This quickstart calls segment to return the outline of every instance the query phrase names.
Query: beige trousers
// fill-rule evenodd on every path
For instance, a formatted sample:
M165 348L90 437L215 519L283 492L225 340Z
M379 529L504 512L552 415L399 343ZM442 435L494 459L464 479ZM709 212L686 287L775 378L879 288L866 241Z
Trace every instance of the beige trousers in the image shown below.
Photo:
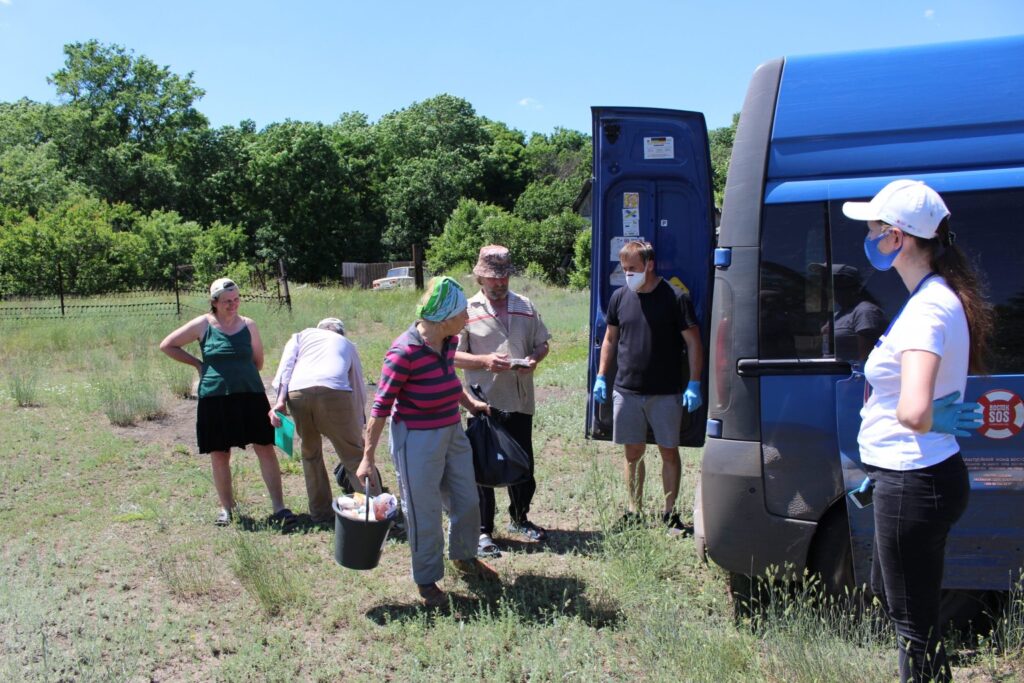
M287 403L301 441L301 453L310 515L313 520L318 522L333 519L331 504L333 495L329 476L323 460L322 437L327 437L333 445L350 479L357 490L363 490L363 486L355 481L355 473L362 458L363 446L363 406L359 405L354 393L323 387L310 387L289 392ZM380 483L371 477L370 488L371 495L380 494Z

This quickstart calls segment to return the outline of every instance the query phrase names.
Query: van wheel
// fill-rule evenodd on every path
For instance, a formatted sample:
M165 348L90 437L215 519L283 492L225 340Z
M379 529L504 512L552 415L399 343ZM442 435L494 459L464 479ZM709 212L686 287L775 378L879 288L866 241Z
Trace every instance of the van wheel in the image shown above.
M855 587L851 544L848 520L844 501L840 500L828 510L821 520L808 553L807 566L809 573L820 575L821 585L826 595L842 595L851 592Z

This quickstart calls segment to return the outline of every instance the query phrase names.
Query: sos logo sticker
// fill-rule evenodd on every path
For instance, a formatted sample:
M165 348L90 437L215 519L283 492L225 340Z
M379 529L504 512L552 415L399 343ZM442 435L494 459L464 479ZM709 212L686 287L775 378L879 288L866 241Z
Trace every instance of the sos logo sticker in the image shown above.
M982 407L983 424L978 430L979 434L991 439L1004 439L1017 435L1024 426L1024 400L1019 396L1008 390L997 389L988 391L979 398L978 402Z

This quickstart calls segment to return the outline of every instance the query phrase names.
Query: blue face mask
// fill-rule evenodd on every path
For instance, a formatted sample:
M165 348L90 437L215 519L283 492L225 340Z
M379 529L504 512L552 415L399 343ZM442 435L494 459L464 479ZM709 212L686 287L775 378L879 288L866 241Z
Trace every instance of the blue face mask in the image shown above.
M887 255L879 251L878 244L890 231L886 231L877 237L872 239L868 235L864 241L864 248L866 256L872 266L879 271L886 271L892 268L893 263L902 249L902 245Z

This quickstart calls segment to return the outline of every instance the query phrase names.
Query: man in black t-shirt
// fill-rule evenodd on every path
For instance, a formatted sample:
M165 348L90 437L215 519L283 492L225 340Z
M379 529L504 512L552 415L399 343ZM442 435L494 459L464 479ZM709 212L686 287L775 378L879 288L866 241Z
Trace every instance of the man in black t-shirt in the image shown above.
M606 316L607 328L602 347L598 374L593 390L595 402L604 403L607 399L606 373L614 357L618 365L613 388L613 442L625 446L625 476L629 494L629 508L622 521L628 522L638 516L645 477L644 456L648 425L652 430L661 455L665 505L662 519L673 533L682 533L685 528L674 508L680 484L681 468L679 445L682 410L694 413L702 404L700 380L703 361L703 346L692 303L688 295L670 284L655 273L653 247L647 242L629 242L621 249L619 258L627 283L612 294ZM689 381L683 389L684 357L689 368Z

